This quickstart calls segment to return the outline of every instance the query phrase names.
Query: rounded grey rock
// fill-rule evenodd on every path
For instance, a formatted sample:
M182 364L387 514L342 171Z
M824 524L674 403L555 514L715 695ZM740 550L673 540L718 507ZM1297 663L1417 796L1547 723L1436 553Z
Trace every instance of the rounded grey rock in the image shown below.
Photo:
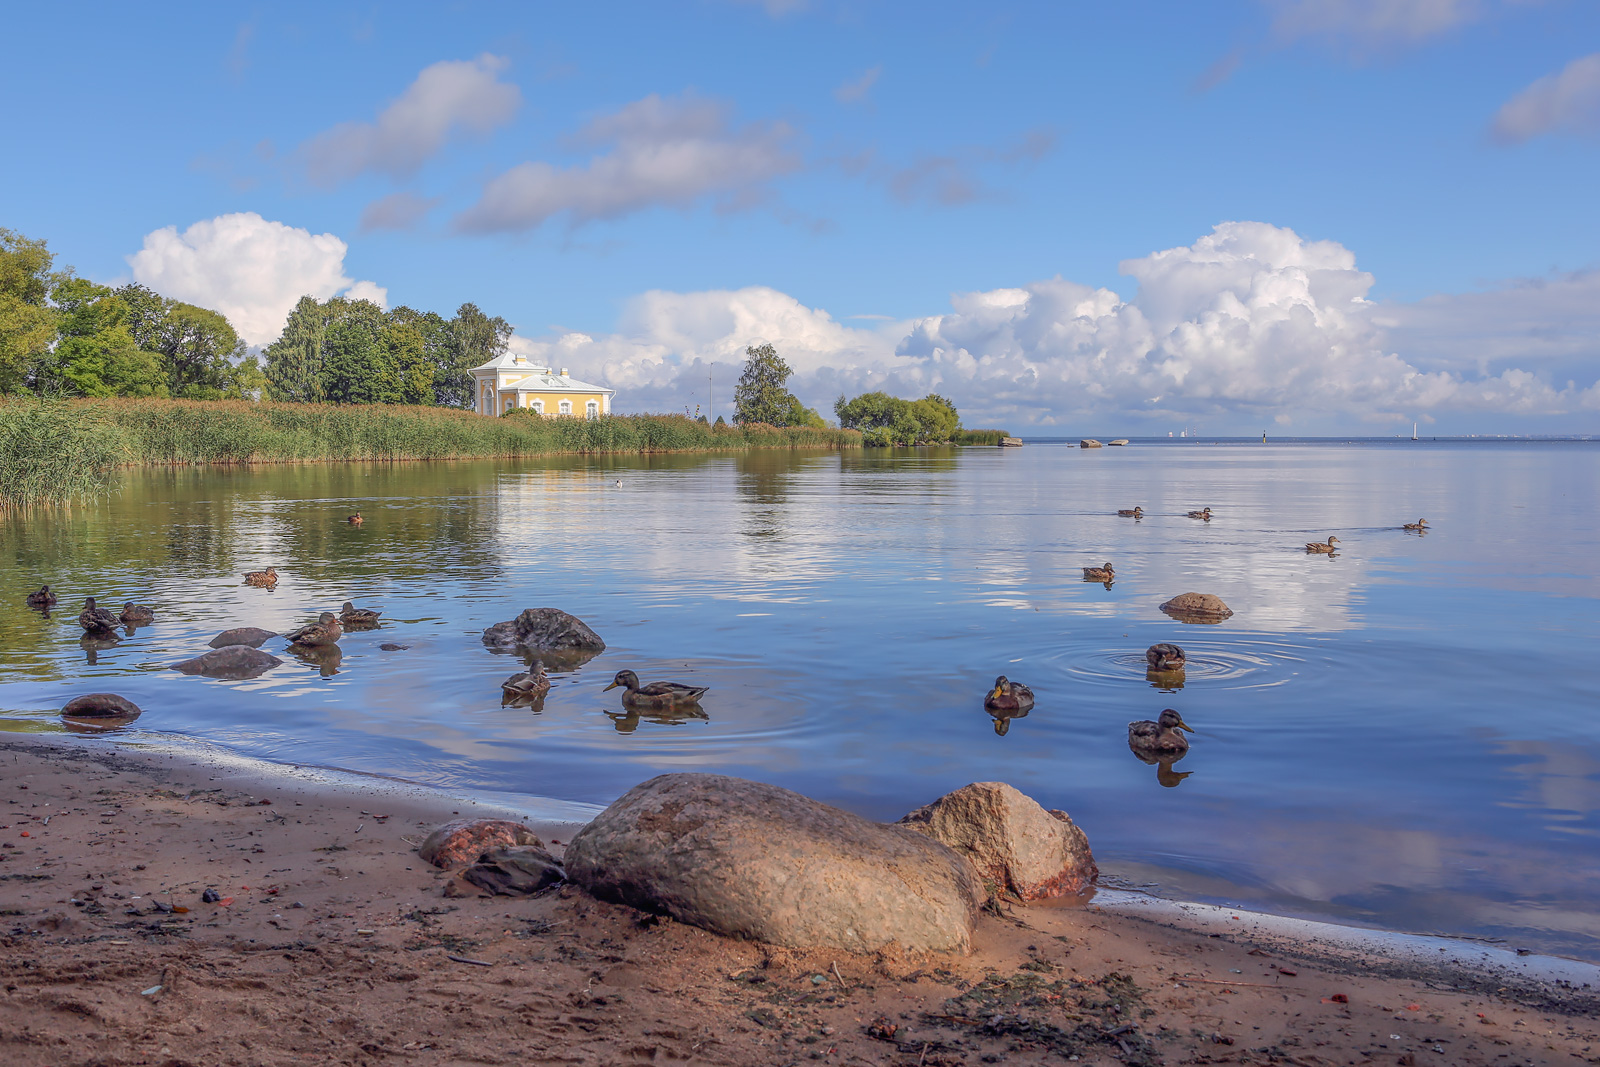
M106 718L129 719L137 718L142 714L141 709L127 699L118 695L109 693L94 693L77 697L67 703L60 712L63 717L84 719L93 718Z
M185 674L232 680L252 679L281 664L282 660L270 654L246 645L228 645L174 665L170 668Z
M218 649L230 646L243 646L257 648L270 638L277 636L276 632L254 627L241 627L224 631L212 639L209 643L210 648Z
M504 651L523 649L534 651L565 653L596 653L606 650L605 642L583 621L560 609L545 607L524 610L516 619L496 624L484 630L482 640L487 647Z

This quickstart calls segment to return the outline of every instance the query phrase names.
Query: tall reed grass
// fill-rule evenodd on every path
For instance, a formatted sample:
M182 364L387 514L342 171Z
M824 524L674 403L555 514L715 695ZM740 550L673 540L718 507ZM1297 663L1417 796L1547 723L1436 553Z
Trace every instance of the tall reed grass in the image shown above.
M1002 439L1010 436L1006 430L986 429L958 430L952 439L954 444L963 445L984 445L995 446L999 445Z
M72 500L102 492L115 465L234 464L360 460L425 460L527 456L563 453L628 453L765 448L838 449L860 447L861 435L853 430L710 425L682 415L610 415L597 419L547 418L520 411L498 418L434 407L310 405L243 401L198 401L126 398L48 403L21 399L0 400L0 507L19 507Z

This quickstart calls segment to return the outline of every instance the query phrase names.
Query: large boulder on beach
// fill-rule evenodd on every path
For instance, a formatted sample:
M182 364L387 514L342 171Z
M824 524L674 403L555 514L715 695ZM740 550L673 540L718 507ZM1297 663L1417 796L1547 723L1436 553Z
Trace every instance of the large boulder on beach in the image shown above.
M244 646L258 648L270 638L277 636L276 632L254 627L241 627L227 630L219 634L208 643L211 648L218 649L230 646Z
M526 609L517 618L491 626L483 632L482 643L491 648L503 651L522 650L536 652L592 654L606 650L605 642L583 621L560 609L546 607Z
M84 719L114 719L133 720L143 713L132 701L118 695L109 693L94 693L75 697L62 708L60 713L63 718Z
M417 849L423 861L444 869L454 869L473 862L489 850L519 846L543 847L543 841L523 824L508 819L470 818L446 823L434 830Z
M908 951L968 952L980 894L972 869L948 847L903 827L877 823L776 786L715 774L677 773L655 777L627 792L575 836L563 856L569 879L601 898L658 913L725 935L795 948L829 948L869 953L896 944Z
M1191 622L1219 622L1232 616L1233 611L1216 595L1193 592L1187 592L1174 597L1160 606L1160 610L1182 621Z
M1010 785L996 781L970 784L908 814L899 822L908 828L927 835L969 860L982 880L1025 901L1081 894L1091 886L1099 873L1084 832L1063 811L1046 809Z
M185 674L232 680L252 679L281 664L282 660L270 654L246 645L229 645L172 665L171 668Z

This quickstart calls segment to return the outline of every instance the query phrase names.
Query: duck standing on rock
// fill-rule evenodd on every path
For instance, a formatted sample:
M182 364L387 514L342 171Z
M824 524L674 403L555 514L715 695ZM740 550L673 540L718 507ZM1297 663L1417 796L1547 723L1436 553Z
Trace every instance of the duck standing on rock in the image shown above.
M1186 655L1179 645L1168 643L1160 643L1148 647L1146 654L1148 670L1158 672L1173 672L1186 670Z
M1114 580L1114 568L1110 562L1106 562L1102 567L1082 567L1083 578L1086 581L1093 581L1105 583L1108 587Z
M1330 534L1325 542L1316 542L1306 543L1305 548L1306 553L1323 554L1333 554L1336 550L1334 546L1340 540L1335 536Z
M114 635L118 624L118 618L107 610L97 607L95 597L87 597L82 611L78 620L80 625L88 636Z
M1429 521L1424 518L1420 518L1416 523L1407 523L1402 526L1402 529L1423 532L1425 532Z
M1187 517L1201 520L1208 521L1212 518L1212 511L1208 506L1200 510L1191 511L1187 512Z
M625 690L622 699L623 707L631 709L669 709L696 705L701 697L710 687L697 687L675 682L660 681L641 686L637 675L632 670L619 670L612 681L603 691L622 686Z
M119 621L127 625L146 625L154 622L155 618L154 610L147 606L126 601L118 617Z
M278 578L275 567L269 566L265 570L248 572L244 576L244 584L255 587L270 588L275 588Z
M1128 745L1136 754L1173 756L1189 751L1189 741L1180 731L1194 732L1184 721L1177 711L1169 708L1162 711L1157 721L1142 720L1128 723Z
M369 609L355 607L352 602L348 601L343 604L339 617L340 622L345 626L353 628L373 627L377 625L382 612Z
M343 634L343 629L337 616L330 612L322 612L317 622L308 624L288 633L286 637L290 644L311 647L321 647L336 644Z
M1137 506L1132 509L1122 509L1117 511L1117 516L1127 517L1142 518L1142 507Z
M26 601L28 606L38 608L47 608L56 604L58 600L57 595L52 592L48 584L45 584L38 591L27 594Z
M535 663L531 670L512 675L502 683L502 689L505 697L511 699L524 699L541 696L551 688L551 683L542 664Z

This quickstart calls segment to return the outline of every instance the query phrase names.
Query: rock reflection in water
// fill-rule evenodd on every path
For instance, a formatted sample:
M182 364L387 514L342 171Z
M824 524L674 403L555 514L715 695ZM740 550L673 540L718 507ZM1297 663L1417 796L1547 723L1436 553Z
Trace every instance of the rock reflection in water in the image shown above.
M641 721L661 726L681 726L693 721L702 721L709 722L709 717L705 711L697 707L688 707L679 709L638 711L632 710L621 712L605 711L618 733L632 733L636 731Z
M287 647L287 652L305 664L317 667L322 677L329 678L338 674L343 655L342 649L336 644L321 646L307 646L292 644Z

